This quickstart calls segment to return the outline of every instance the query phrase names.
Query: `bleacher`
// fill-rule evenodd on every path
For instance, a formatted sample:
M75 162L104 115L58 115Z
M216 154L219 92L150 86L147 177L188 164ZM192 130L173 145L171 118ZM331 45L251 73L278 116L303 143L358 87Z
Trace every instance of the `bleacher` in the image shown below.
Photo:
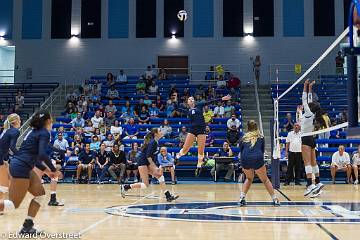
M15 105L15 97L20 90L24 98L24 104L20 111L19 115L20 115L22 119L26 119L30 117L35 110L37 108L43 103L45 99L49 97L52 92L59 86L59 83L51 82L47 83L22 83L4 84L0 84L0 106L1 112L7 113L12 111Z
M139 99L144 99L145 95L136 94L136 84L139 78L138 76L128 76L128 83L124 84L115 84L116 88L122 100L114 100L113 102L117 109L116 118L122 123L121 114L121 109L127 100L130 101L131 106L137 104ZM189 79L185 76L177 76L164 80L156 80L159 90L159 94L163 103L165 105L169 95L170 88L174 87L178 90L180 94L188 87L190 94L194 94L199 85L193 85L189 83ZM214 147L205 148L206 155L210 156L216 153L226 139L227 122L228 118L214 118L212 123L209 125L215 137ZM182 127L189 125L189 119L182 117L176 118L167 118L173 130L172 139L161 139L159 143L168 145L168 152L174 156L180 149L178 145L180 141L176 139ZM182 157L176 169L178 177L194 176L193 171L195 170L197 161L197 148L192 148L187 156ZM121 140L125 145L126 154L130 149L129 145L133 142L142 143L145 135L147 131L154 127L159 127L163 122L166 117L166 113L160 113L158 118L151 118L150 124L139 125L140 129L139 139L135 140ZM73 141L73 137L75 133L70 131L72 126L70 125L71 119L67 118L63 112L64 116L56 118L56 122L53 126L52 136L54 137L59 127L63 127L68 135L68 141L70 145ZM102 103L104 106L108 104L108 100L103 99L106 95L108 88L106 81L105 76L93 76L84 83L89 84L102 84L101 91ZM241 110L240 103L234 107L239 120L241 121ZM231 92L227 89L217 89L216 92L219 95L225 95ZM74 166L66 166L64 171L75 171ZM94 116L95 107L89 109L91 112L90 116ZM156 95L149 95L149 99L156 100ZM232 149L237 157L238 151L237 147ZM90 138L86 138L85 142L90 143ZM210 106L211 110L216 106ZM120 124L124 128L126 124Z

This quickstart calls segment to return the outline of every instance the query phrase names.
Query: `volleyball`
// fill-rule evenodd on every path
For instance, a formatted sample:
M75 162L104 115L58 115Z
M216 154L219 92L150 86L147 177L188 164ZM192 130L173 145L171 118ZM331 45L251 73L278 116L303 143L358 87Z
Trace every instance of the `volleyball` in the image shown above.
M188 15L186 11L184 10L180 10L177 15L178 19L181 21L186 21L188 17Z

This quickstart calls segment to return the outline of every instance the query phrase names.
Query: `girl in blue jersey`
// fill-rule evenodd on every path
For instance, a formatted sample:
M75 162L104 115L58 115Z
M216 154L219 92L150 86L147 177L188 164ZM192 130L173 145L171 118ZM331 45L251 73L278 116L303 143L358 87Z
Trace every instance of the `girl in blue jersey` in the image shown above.
M240 196L239 204L242 206L246 205L245 197L253 181L255 173L256 173L264 185L265 185L266 189L271 196L273 201L273 205L278 206L280 205L280 203L276 195L275 195L273 187L267 175L264 159L265 143L264 138L258 129L257 124L254 120L250 120L247 124L247 132L242 139L240 144L241 162L242 167L246 177Z
M37 175L33 169L38 162L44 162L51 171L49 174L51 178L55 177L58 173L51 161L47 152L48 145L50 141L50 134L49 132L52 128L52 117L47 111L39 110L32 118L30 124L32 129L25 137L19 149L10 162L9 170L11 177L9 191L9 200L0 201L0 210L5 212L14 210L18 208L28 192L34 196L28 208L28 215L25 220L22 228L20 232L22 234L38 234L37 230L32 227L34 226L33 219L35 218L45 196L45 191L41 183L41 179Z
M16 154L17 150L16 146L17 140L20 134L19 129L21 125L21 121L19 115L15 114L10 114L7 118L4 124L4 128L2 132L0 132L0 200L4 198L4 195L8 192L9 182L9 178L8 165L6 161L8 160L9 154Z
M231 95L228 95L221 98L222 99L217 99L212 101L201 103L196 103L194 97L189 97L186 102L188 108L186 109L182 108L177 105L176 110L182 113L187 115L190 120L190 128L187 135L185 142L182 148L176 156L177 160L178 159L187 154L193 144L197 139L198 149L198 158L197 169L194 175L198 175L200 170L203 163L205 147L206 137L206 125L203 114L203 106L213 102L223 101L227 101L231 99ZM177 95L175 92L173 95L175 103L177 101Z
M166 189L165 188L165 181L162 169L158 168L155 163L156 155L157 150L158 152L158 142L162 135L161 131L157 128L153 128L151 131L146 134L143 145L138 153L137 152L136 158L140 175L142 182L140 183L121 185L121 191L122 197L125 197L125 193L130 189L146 189L149 185L149 174L158 179L160 185L162 190ZM165 190L164 193L168 202L175 200L179 197L171 194L168 190Z

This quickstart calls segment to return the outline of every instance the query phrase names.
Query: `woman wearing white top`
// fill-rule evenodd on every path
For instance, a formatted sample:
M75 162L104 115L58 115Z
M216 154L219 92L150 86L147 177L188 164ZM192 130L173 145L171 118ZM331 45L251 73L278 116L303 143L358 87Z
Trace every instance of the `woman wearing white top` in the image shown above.
M121 136L123 132L123 128L119 125L119 121L117 120L115 120L114 125L115 126L111 126L110 131L110 132L114 137L115 140L119 140L119 139Z
M358 147L358 151L354 153L352 158L353 162L352 163L352 167L354 171L355 176L354 183L356 186L359 183L358 172L360 165L360 144Z
M304 196L316 197L321 193L321 189L325 186L320 182L319 173L319 169L316 158L316 154L315 149L316 145L314 135L308 135L315 130L314 122L320 125L323 125L322 114L321 116L322 111L319 104L312 102L312 88L315 83L315 81L310 82L309 78L304 83L304 87L302 95L302 104L304 109L304 113L301 119L301 130L304 136L302 136L302 157L304 162L306 175L307 179L307 187L305 191ZM315 184L313 184L312 179L313 173L315 176Z

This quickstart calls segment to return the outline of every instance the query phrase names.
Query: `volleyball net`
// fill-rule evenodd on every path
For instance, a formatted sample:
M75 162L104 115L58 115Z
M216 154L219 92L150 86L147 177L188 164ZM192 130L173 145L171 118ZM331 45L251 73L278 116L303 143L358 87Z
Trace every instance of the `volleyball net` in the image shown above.
M306 79L315 80L316 82L313 91L313 100L319 102L321 106L328 114L332 122L329 128L323 129L302 136L317 135L321 135L329 138L332 131L340 131L347 127L346 116L347 103L346 86L347 77L346 58L343 53L338 57L339 53L344 48L349 46L348 40L349 28L346 28L330 45L312 64L307 64L303 66L299 64L294 64L287 69L282 65L272 65L270 70L271 78L271 91L274 104L273 144L273 159L282 159L281 153L287 133L291 127L287 125L287 118L291 113L291 117L294 121L296 118L297 107L302 104L301 98L303 90L303 84Z

